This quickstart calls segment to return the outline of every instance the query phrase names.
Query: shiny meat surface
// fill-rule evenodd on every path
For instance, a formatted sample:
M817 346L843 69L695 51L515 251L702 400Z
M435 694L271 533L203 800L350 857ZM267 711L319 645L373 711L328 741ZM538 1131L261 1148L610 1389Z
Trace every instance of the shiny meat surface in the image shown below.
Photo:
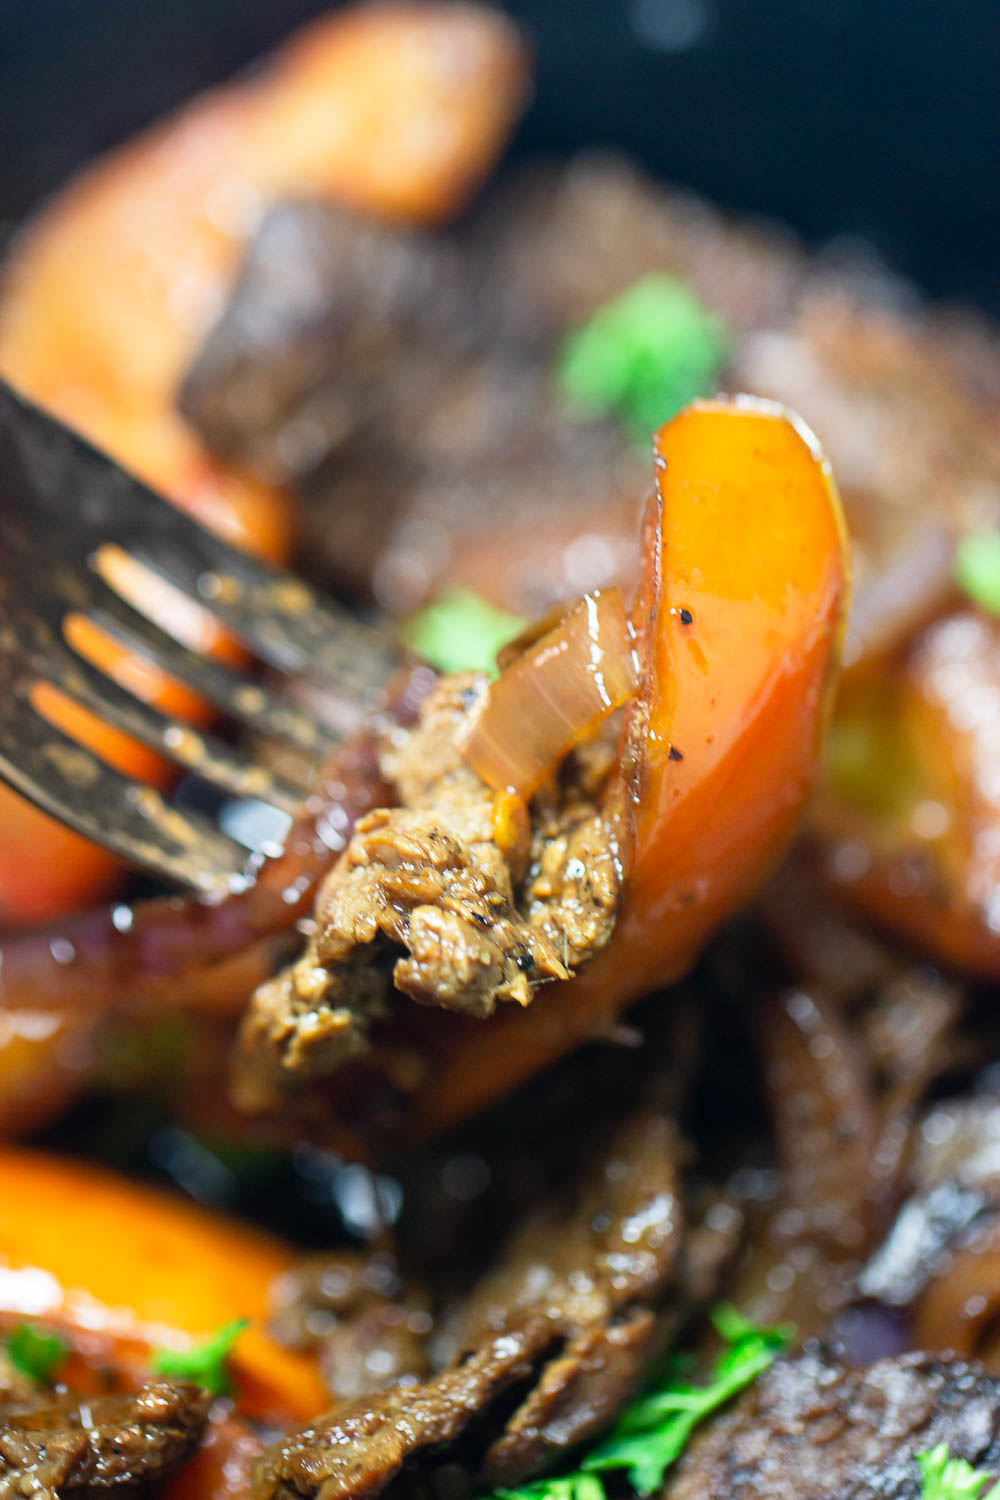
M346 1251L312 1257L282 1277L274 1290L275 1312L270 1326L276 1338L290 1348L317 1351L330 1395L350 1401L403 1381L410 1383L431 1373L427 1342L433 1324L425 1298L402 1278L394 1256L378 1250L368 1254Z
M918 1354L880 1361L864 1371L849 1371L818 1347L810 1347L798 1358L779 1361L727 1412L696 1437L663 1493L664 1500L850 1500L918 1500L922 1492L916 1455L945 1442L952 1454L995 1474L1000 1466L1000 1383L974 1365Z
M611 936L622 874L612 823L603 820L596 801L612 760L589 757L580 776L543 795L531 822L523 805L498 820L496 796L462 760L461 734L486 687L485 678L469 676L444 679L425 705L416 728L395 733L382 748L382 770L397 792L401 806L377 810L359 820L351 843L319 890L312 933L302 958L256 992L241 1030L236 1089L242 1108L267 1109L298 1079L321 1077L368 1049L371 1026L385 1012L390 984L417 1003L488 1018L499 1001L528 1005L541 982L564 978L602 948Z
M678 1172L680 1145L672 1119L653 1108L635 1113L590 1159L576 1186L530 1216L513 1235L497 1262L442 1328L439 1351L445 1367L422 1384L393 1386L378 1396L340 1406L307 1429L278 1440L264 1455L254 1491L259 1500L276 1496L362 1497L382 1492L405 1466L416 1483L445 1483L458 1495L478 1485L512 1484L547 1467L565 1447L584 1439L607 1422L634 1388L648 1360L676 1327L681 1306L691 1306L683 1252L684 1216Z
M127 1496L161 1482L196 1451L204 1432L210 1396L194 1386L153 1379L133 1395L103 1396L81 1400L74 1396L37 1393L29 1400L25 1392L9 1392L0 1411L0 1492L9 1497L20 1495L95 1497L116 1490Z

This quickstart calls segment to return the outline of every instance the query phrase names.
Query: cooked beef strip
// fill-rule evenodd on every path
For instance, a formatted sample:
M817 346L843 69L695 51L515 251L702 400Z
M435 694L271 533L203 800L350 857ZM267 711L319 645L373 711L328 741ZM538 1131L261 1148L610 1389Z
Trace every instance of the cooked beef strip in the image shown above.
M448 1361L440 1372L418 1385L396 1385L379 1396L341 1406L300 1432L281 1439L265 1453L257 1477L255 1496L359 1497L375 1495L390 1485L403 1468L431 1485L447 1482L450 1493L464 1494L477 1485L513 1484L548 1467L563 1450L604 1426L635 1387L648 1361L675 1327L689 1294L682 1250L684 1219L678 1170L681 1151L673 1119L655 1107L636 1112L589 1161L576 1187L532 1214L514 1234L497 1262L445 1324L437 1341L437 1356Z
M748 1120L758 1102L779 1103L778 1121L786 1167L757 1204L748 1203L750 1252L729 1293L749 1318L767 1324L792 1321L802 1337L832 1334L853 1346L856 1331L865 1357L907 1347L902 1320L885 1320L894 1342L869 1345L868 1328L883 1320L857 1316L858 1280L867 1287L869 1259L886 1234L903 1199L913 1192L911 1155L927 1151L922 1135L926 1096L942 1076L965 1061L970 1038L960 1029L970 1000L968 984L932 968L904 946L880 935L831 903L809 851L802 848L787 859L763 895L758 910L771 943L764 945L753 924L744 925L744 949L725 957L734 937L716 943L710 961L717 971L725 959L727 995L735 1023L752 1016L751 1030L758 1034L758 1007L770 1008L772 992L793 984L800 1029L799 1046L778 1062L793 1067L803 1098L786 1090L783 1103L772 1098L773 1075L764 1101L741 1100L742 1118ZM809 1076L838 1102L837 1125L815 1133L817 1096L809 1100ZM731 1118L725 1091L713 1093L714 1117L702 1120L700 1137ZM942 1214L951 1224L959 1202L942 1194L932 1206L937 1235L943 1232ZM752 1163L755 1169L770 1164L763 1148ZM749 1184L767 1175L756 1169L743 1176ZM851 1183L859 1190L856 1207L849 1207ZM716 1057L705 1070L714 1077L721 1065ZM924 1252L911 1246L918 1262Z
M273 1292L275 1310L270 1327L276 1338L291 1348L318 1351L326 1385L334 1397L348 1401L401 1382L412 1383L430 1373L427 1339L433 1325L425 1296L402 1278L394 1256L381 1250L367 1254L347 1251L312 1257L281 1277Z
M953 531L1000 520L1000 343L988 325L920 308L914 292L871 264L808 258L787 235L724 219L704 204L653 184L623 161L586 155L557 170L534 170L498 190L456 236L438 240L358 223L339 211L298 204L277 208L259 231L232 302L207 344L186 391L185 408L219 450L272 473L299 469L306 514L306 562L395 610L407 610L452 580L529 614L580 590L630 576L636 557L635 502L648 484L648 459L615 423L577 421L567 412L551 373L564 333L640 276L658 270L676 274L728 321L736 337L723 386L784 400L816 428L844 491L854 542L855 597L848 651L872 650L924 620L948 598Z
M85 1500L116 1490L123 1495L144 1492L164 1479L195 1452L203 1436L211 1397L195 1386L164 1380L151 1380L134 1394L82 1398L37 1390L32 1398L22 1390L0 1408L0 1498L11 1500L29 1495L48 1500L69 1495Z
M915 1455L946 1442L951 1453L995 1474L1000 1470L1000 1383L975 1365L917 1354L879 1361L864 1372L845 1368L819 1346L811 1346L797 1358L777 1361L735 1404L694 1439L663 1492L663 1500L748 1500L759 1495L767 1500L920 1500L922 1488Z
M381 1493L404 1468L455 1469L451 1490L463 1494L471 1488L471 1476L459 1482L465 1468L458 1451L453 1459L450 1451L474 1425L482 1412L489 1412L531 1380L537 1362L548 1350L552 1340L542 1318L522 1328L509 1327L489 1341L462 1364L414 1387L397 1385L378 1395L339 1406L307 1427L283 1437L266 1449L255 1470L253 1500L298 1496L363 1500Z
M382 770L397 792L399 806L375 811L359 820L350 844L319 890L313 930L301 959L256 991L241 1030L234 1091L241 1108L273 1108L296 1080L323 1076L367 1049L372 1022L384 1013L390 983L417 1003L488 1017L501 1000L527 1005L539 983L568 975L606 944L613 928L622 876L614 820L604 820L595 802L614 757L581 756L576 771L539 798L534 818L495 819L496 796L462 759L461 734L486 688L485 677L471 674L442 680L425 704L416 727L388 734L381 751Z

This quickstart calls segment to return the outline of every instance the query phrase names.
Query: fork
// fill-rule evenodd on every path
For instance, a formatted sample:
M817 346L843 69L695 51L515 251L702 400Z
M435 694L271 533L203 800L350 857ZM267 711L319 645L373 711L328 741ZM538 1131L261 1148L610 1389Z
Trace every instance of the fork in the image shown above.
M246 882L249 850L207 814L180 806L149 785L131 780L50 723L32 704L37 684L45 683L232 798L253 799L288 817L300 802L309 774L290 777L287 755L280 773L217 736L161 712L114 681L73 649L67 638L66 619L81 615L131 653L152 662L212 703L219 714L292 749L303 763L319 763L377 702L403 654L397 644L291 574L265 565L208 532L67 427L0 380L0 778L63 823L169 883L207 894L222 894ZM184 647L110 586L102 560L111 545L206 609L265 665L335 691L327 723L297 704L284 686L258 680Z

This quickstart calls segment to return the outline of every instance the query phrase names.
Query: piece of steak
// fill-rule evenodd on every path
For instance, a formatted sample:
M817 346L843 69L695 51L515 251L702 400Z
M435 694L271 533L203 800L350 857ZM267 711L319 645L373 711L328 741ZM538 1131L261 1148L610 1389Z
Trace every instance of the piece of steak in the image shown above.
M0 1413L0 1495L10 1500L18 1496L71 1497L75 1500L95 1500L114 1491L127 1496L146 1491L164 1479L196 1451L204 1433L210 1399L209 1393L189 1384L153 1379L134 1394L81 1398L71 1393L59 1394L39 1390L29 1397L23 1390L9 1390Z
M973 1364L918 1353L880 1361L865 1370L847 1369L819 1346L809 1346L799 1357L777 1361L733 1406L696 1437L663 1492L663 1500L877 1500L920 1500L922 1489L916 1455L945 1442L951 1454L995 1474L1000 1470L1000 1382Z
M671 1116L652 1106L637 1111L591 1156L577 1184L529 1216L514 1234L496 1263L440 1329L435 1341L444 1367L419 1383L398 1383L380 1393L341 1405L308 1427L277 1440L260 1461L255 1490L257 1500L298 1496L360 1500L381 1493L405 1470L418 1483L446 1483L453 1494L516 1483L551 1466L563 1452L606 1426L634 1390L646 1367L696 1296L707 1294L705 1256L689 1267L684 1254L684 1216L679 1175L682 1148ZM714 1286L721 1258L716 1252L710 1282Z

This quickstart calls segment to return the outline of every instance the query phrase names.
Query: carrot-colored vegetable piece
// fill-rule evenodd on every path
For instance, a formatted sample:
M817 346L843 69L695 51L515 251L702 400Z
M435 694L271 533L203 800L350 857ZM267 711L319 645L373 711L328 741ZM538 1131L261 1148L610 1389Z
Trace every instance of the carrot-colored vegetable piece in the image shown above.
M793 835L818 767L844 613L848 575L846 537L839 500L827 464L807 431L774 405L742 399L697 402L660 430L655 440L657 496L636 623L640 654L645 637L648 720L640 753L642 786L635 814L634 858L611 946L571 982L544 989L526 1011L504 1010L486 1024L450 1014L408 1126L428 1134L483 1106L602 1026L632 1000L684 973L713 928L748 899Z
M328 1404L315 1361L278 1346L266 1332L270 1284L292 1264L292 1251L259 1231L87 1165L14 1148L0 1150L0 1326L9 1327L30 1319L66 1333L79 1350L131 1377L148 1370L151 1350L162 1347L184 1349L235 1318L250 1318L250 1325L235 1344L230 1367L238 1411L275 1423L306 1420Z

